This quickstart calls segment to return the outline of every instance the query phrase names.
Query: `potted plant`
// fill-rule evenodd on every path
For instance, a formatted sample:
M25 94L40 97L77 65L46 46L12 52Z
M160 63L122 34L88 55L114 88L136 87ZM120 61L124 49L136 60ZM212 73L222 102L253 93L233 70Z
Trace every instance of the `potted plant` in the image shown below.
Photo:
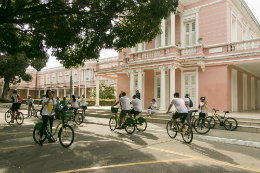
M199 39L198 37L198 42L201 43L201 41L204 39L200 37Z
M127 53L125 52L123 52L124 57L126 57Z
M178 44L179 48L181 46L181 42L178 42L177 46Z

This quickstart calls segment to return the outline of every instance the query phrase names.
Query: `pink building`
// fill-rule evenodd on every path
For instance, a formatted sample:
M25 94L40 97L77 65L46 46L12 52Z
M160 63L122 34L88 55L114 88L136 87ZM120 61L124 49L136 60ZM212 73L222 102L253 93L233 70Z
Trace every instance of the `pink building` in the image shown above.
M237 111L256 109L260 109L260 25L246 4L244 0L181 0L176 14L170 14L168 18L162 20L161 27L163 33L154 38L152 42L141 43L132 48L125 49L119 55L118 59L108 62L104 62L96 64L96 76L104 77L108 76L117 78L117 95L122 91L126 92L128 97L132 97L135 93L136 88L141 92L143 108L148 108L152 98L155 98L160 110L166 110L174 92L180 92L182 99L187 92L194 103L194 109L197 109L200 97L205 96L208 101L208 106L209 110L215 108L220 110ZM199 38L203 39L199 43ZM99 78L96 78L97 83Z
M80 96L84 93L87 98L90 98L90 91L94 91L96 87L95 77L95 73L97 61L95 60L90 60L85 62L85 66L77 69L68 70L63 67L59 67L46 69L40 71L37 76L37 87L36 98L40 98L42 94L46 92L49 89L55 91L56 95L61 98L64 97L70 97L70 77L72 72L72 92L76 96ZM29 94L33 97L35 97L36 70L32 69L27 69L27 73L31 74L33 78L32 82L28 83L22 80L20 81L22 82L15 85L10 84L10 88L9 95L14 91L12 90L17 89L22 98L27 98ZM116 80L112 78L106 79L108 78L101 78L100 81L106 84L110 84L116 88ZM3 79L0 79L0 93L4 92L3 91ZM113 60L113 57L108 59L103 59L99 62L105 61L104 62Z

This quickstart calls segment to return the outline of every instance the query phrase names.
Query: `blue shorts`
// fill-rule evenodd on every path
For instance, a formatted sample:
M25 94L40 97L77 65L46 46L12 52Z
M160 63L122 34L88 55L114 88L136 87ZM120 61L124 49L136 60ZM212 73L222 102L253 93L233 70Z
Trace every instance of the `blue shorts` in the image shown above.
M62 110L64 111L68 111L69 107L68 109L68 106L65 106L65 108L64 106Z

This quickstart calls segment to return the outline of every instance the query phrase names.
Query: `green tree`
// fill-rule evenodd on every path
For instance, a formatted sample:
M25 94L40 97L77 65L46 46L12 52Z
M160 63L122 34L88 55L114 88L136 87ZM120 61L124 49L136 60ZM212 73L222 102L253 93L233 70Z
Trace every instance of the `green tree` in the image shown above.
M99 86L99 98L104 99L113 99L116 97L114 96L115 88L113 86L109 85L105 85L104 83L100 83ZM90 97L96 97L96 91L91 92L90 90Z
M32 76L30 74L26 74L26 69L29 65L29 62L25 55L19 54L16 56L10 56L4 55L0 56L0 78L4 78L4 87L2 95L2 98L8 99L8 93L10 89L9 84L11 83L15 84L17 83L19 79L16 77L22 78L22 80L27 81L29 81L28 82L32 80Z
M25 51L26 57L32 59L42 57L37 55L39 55L46 51L46 48L52 48L52 55L57 57L60 62L67 68L73 67L78 65L82 65L86 59L97 58L102 48L113 48L119 51L123 48L131 47L141 42L150 41L157 35L161 33L160 25L161 19L166 18L171 12L175 12L178 5L178 0L43 0L0 0L0 52L11 54L14 47L18 47L17 52ZM9 40L10 34L18 38L22 41L17 43L13 39ZM20 45L25 42L29 44L23 44L23 50Z
M30 65L35 68L36 72L36 76L35 87L35 98L37 98L37 79L38 73L41 69L45 67L48 60L48 57L44 59L35 59L31 61ZM39 95L38 98L40 97Z

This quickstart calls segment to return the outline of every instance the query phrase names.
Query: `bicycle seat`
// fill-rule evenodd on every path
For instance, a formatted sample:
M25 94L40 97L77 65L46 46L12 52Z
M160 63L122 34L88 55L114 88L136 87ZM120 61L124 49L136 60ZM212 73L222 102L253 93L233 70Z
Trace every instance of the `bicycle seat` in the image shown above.
M198 110L192 110L192 112L198 112Z
M229 113L229 111L222 111L225 113Z

